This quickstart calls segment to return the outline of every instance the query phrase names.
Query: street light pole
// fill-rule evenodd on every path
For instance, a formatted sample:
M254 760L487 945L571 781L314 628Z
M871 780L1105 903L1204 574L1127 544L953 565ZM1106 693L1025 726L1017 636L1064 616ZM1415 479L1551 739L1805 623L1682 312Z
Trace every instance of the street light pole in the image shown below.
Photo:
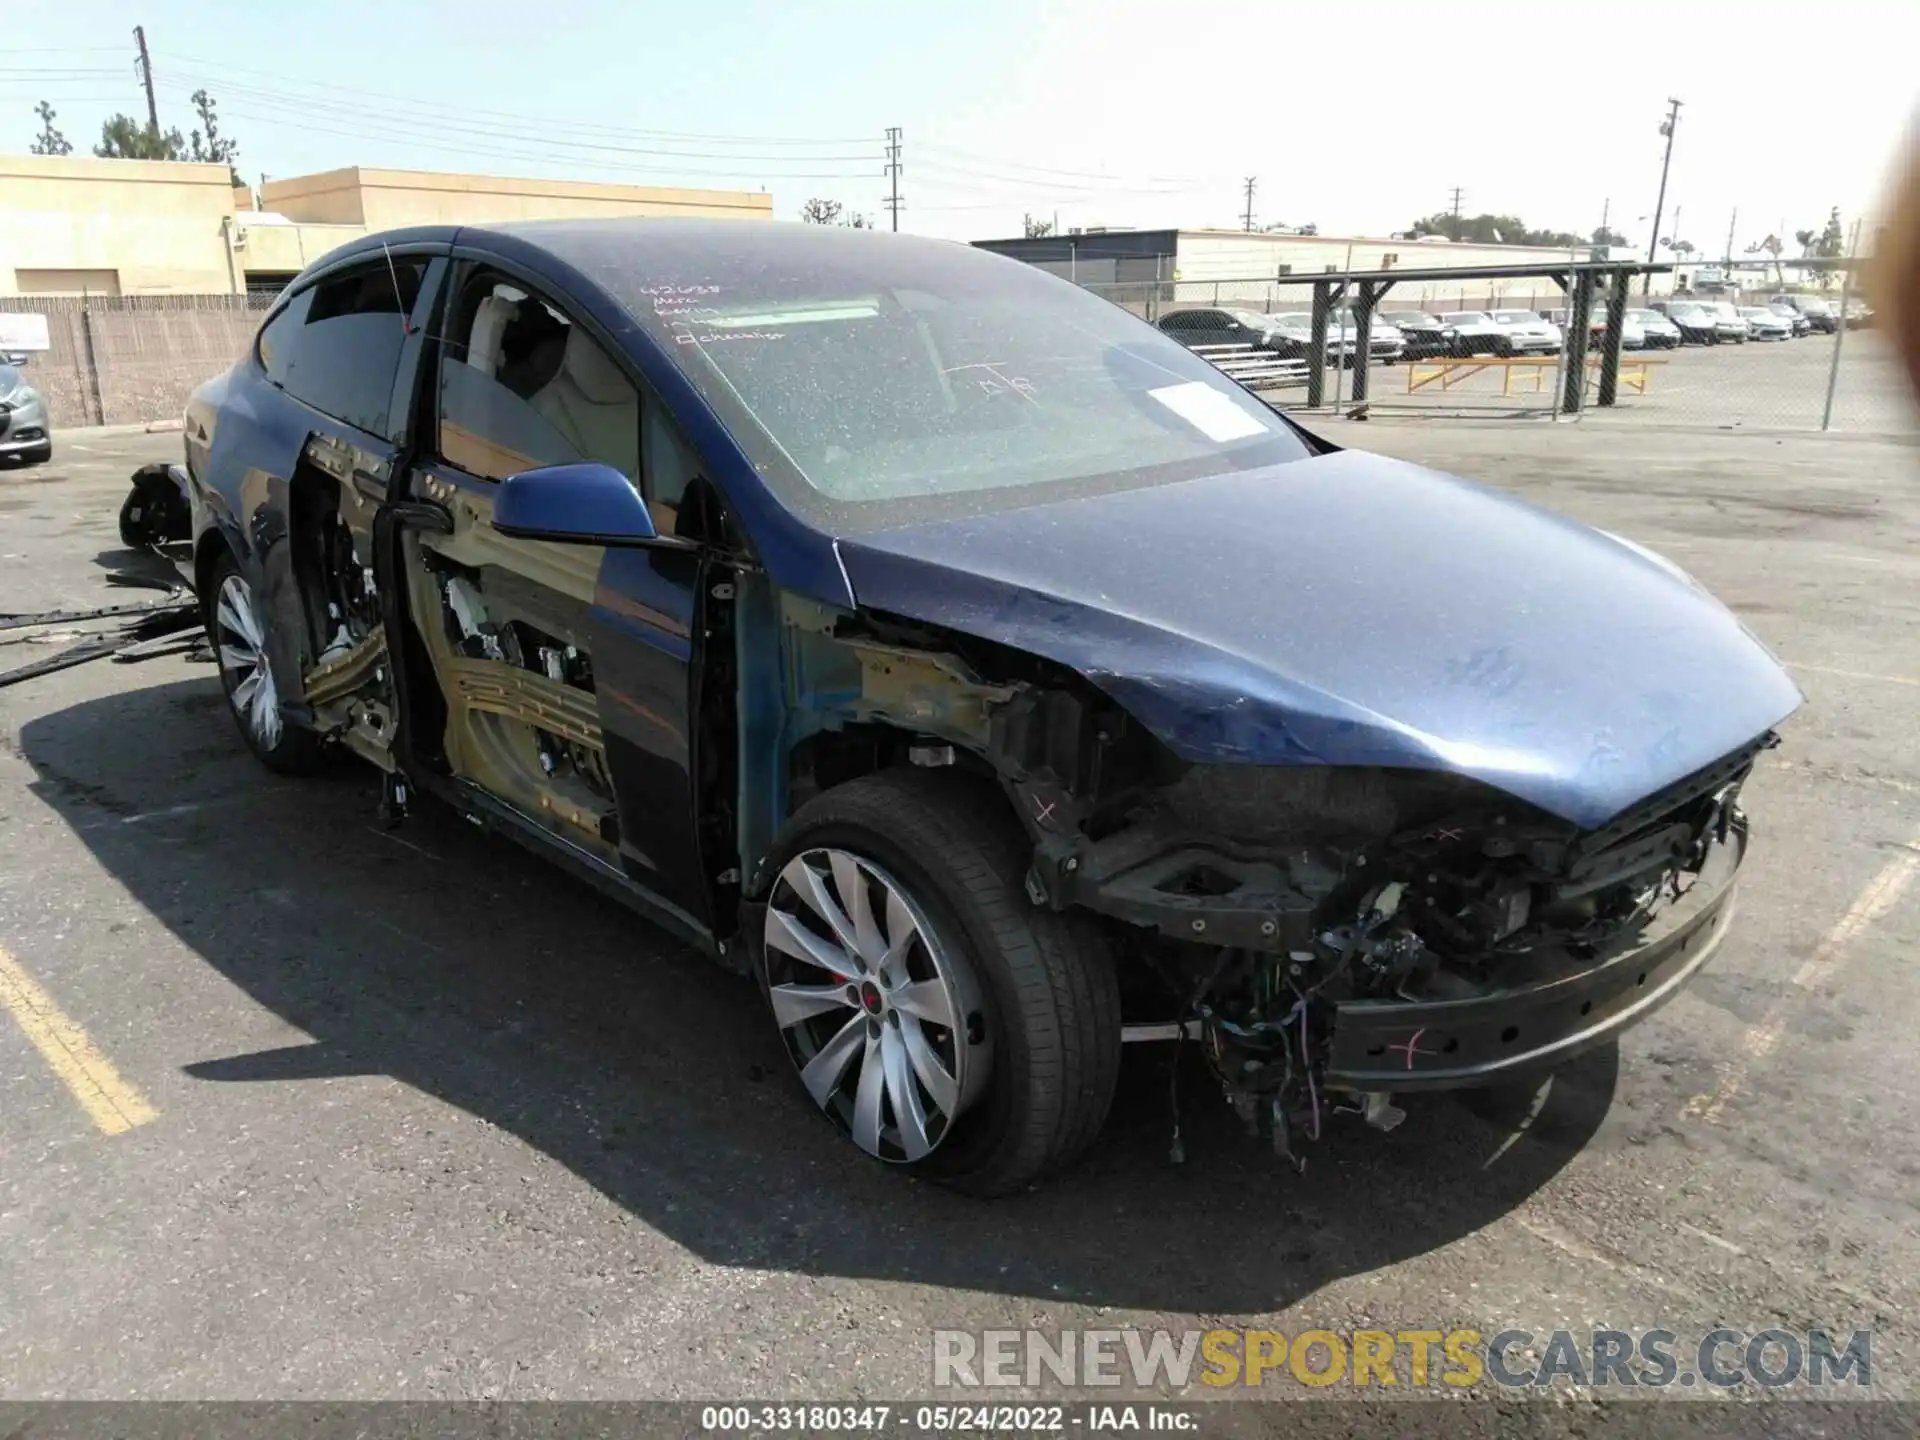
M1670 110L1667 118L1660 127L1660 132L1666 139L1661 178L1654 217L1653 234L1650 239L1647 263L1653 265L1658 244L1674 136L1677 125L1678 112L1683 102L1670 97ZM1643 297L1650 293L1651 276L1651 271L1643 276Z

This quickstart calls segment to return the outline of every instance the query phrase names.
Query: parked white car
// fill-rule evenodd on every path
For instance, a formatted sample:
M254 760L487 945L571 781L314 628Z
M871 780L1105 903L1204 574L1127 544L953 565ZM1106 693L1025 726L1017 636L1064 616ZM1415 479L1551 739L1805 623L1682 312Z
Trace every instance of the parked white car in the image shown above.
M1561 328L1553 322L1529 311L1517 310L1504 310L1491 313L1491 320L1504 327L1512 338L1514 353L1559 353L1565 339Z
M1369 328L1368 358L1371 362L1392 364L1400 359L1406 347L1405 337L1398 327L1377 312L1372 316ZM1350 312L1340 311L1331 318L1338 321L1344 348L1350 353L1357 349L1357 327Z
M1639 350L1647 348L1649 342L1646 330L1630 309L1623 316L1621 332L1621 349L1626 350ZM1596 316L1594 337L1596 346L1603 344L1606 324L1606 312L1602 308Z
M1644 336L1644 343L1649 348L1677 348L1684 342L1682 330L1662 313L1649 309L1634 309L1627 312L1627 320L1639 326Z
M1703 307L1715 317L1716 334L1720 340L1743 344L1750 336L1751 328L1739 309L1729 302L1702 302Z
M1742 307L1739 311L1740 316L1748 323L1750 337L1757 340L1787 340L1793 337L1793 325L1790 318L1769 307Z
M1515 353L1514 341L1506 327L1499 324L1486 312L1453 312L1440 315L1441 322L1454 332L1457 353L1464 355L1484 354L1509 355Z

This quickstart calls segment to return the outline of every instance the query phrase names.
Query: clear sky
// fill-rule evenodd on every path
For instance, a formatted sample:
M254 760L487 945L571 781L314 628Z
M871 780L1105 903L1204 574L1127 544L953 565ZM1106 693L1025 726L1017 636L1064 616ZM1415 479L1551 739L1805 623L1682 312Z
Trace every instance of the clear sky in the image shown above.
M1668 96L1684 100L1663 229L1717 254L1737 208L1736 250L1772 233L1820 227L1835 204L1848 222L1874 204L1885 167L1920 94L1920 19L1909 4L1848 0L1784 9L1718 0L1554 4L1544 0L1182 0L982 0L938 5L912 0L627 0L325 0L78 0L16 8L0 37L0 148L24 150L36 131L33 102L51 99L65 134L83 154L110 112L145 113L133 65L133 25L147 26L165 126L191 127L190 91L208 88L249 180L358 164L769 190L781 219L817 195L885 222L884 129L903 129L902 228L965 239L1018 233L1023 213L1071 225L1239 225L1245 176L1256 176L1255 223L1316 223L1324 234L1386 234L1462 198L1464 212L1514 213L1533 227L1589 231L1603 218L1641 246L1650 238Z

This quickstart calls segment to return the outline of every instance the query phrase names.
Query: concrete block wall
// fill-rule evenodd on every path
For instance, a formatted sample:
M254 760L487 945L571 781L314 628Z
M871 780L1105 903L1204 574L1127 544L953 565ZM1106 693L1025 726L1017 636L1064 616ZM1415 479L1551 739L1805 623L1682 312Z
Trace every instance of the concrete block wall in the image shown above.
M192 389L231 366L252 340L261 315L244 296L215 295L186 297L124 297L84 300L77 297L3 298L0 309L46 315L51 348L31 356L25 374L46 397L55 431L91 425L133 424L180 418Z

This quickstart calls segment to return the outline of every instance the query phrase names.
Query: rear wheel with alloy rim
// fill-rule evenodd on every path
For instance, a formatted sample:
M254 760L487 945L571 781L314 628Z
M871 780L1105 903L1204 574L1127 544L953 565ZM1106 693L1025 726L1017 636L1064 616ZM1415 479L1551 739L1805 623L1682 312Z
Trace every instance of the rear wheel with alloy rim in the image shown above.
M990 782L917 771L890 771L849 782L815 798L796 815L773 854L760 938L762 979L774 1019L807 1095L861 1151L976 1194L1002 1194L1022 1187L1073 1160L1097 1135L1111 1102L1120 1054L1119 990L1103 941L1081 918L1037 909L1023 892L1028 842Z
M231 713L246 744L265 765L285 773L307 773L318 767L323 757L318 735L286 724L279 710L280 695L267 646L268 623L256 595L230 554L214 565L205 602L206 628L218 662Z

